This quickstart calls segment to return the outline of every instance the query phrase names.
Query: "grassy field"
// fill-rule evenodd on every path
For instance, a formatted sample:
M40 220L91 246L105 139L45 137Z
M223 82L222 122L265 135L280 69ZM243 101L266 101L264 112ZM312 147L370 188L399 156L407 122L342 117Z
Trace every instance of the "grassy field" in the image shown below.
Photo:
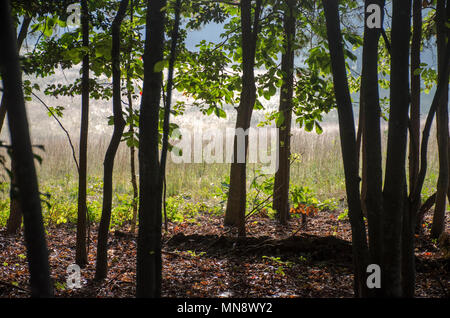
M307 186L319 201L328 200L341 203L341 209L345 203L345 187L338 128L336 125L325 125L323 134L309 133L296 128L293 132L292 141L292 152L300 155L291 167L291 186ZM36 149L36 153L42 156L43 162L38 167L40 190L43 194L48 193L49 197L43 196L44 219L47 224L75 222L77 210L77 174L70 147L64 136L52 137L36 137L33 143L45 145L45 152ZM229 174L229 164L208 164L204 163L176 164L171 161L169 154L167 170L167 192L169 217L176 219L178 213L188 212L202 206L219 213L223 213L225 195L222 184ZM131 219L132 189L130 178L130 154L126 145L122 144L116 156L114 175L114 206L112 226L120 226ZM88 157L88 206L92 221L98 221L101 213L102 193L103 159L109 140L106 136L101 137L91 136ZM434 192L438 174L437 146L435 139L435 131L433 128L429 151L429 168L422 196L426 198ZM3 168L4 185L1 189L0 212L0 226L5 225L9 211L9 188L7 175ZM258 173L256 165L252 164L248 166L248 187ZM384 151L388 135L384 134ZM78 146L75 140L74 144L76 151ZM249 189L250 197L253 189Z

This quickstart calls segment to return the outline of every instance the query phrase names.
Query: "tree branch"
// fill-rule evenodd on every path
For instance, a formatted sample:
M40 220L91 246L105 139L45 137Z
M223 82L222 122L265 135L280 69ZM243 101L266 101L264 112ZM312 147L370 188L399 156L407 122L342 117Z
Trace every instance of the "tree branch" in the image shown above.
M48 111L51 115L57 122L61 128L65 133L67 137L72 151L72 155L77 168L78 173L79 171L79 166L78 162L76 158L75 151L69 132L68 132L57 117L46 103L38 96L35 93L31 92L32 95L39 100Z

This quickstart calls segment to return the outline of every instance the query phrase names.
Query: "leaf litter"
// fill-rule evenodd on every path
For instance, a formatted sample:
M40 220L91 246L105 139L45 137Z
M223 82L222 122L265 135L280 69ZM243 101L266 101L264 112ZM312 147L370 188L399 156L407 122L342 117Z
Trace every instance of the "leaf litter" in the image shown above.
M261 213L252 217L247 224L247 236L239 239L234 230L223 226L221 217L203 212L193 219L179 223L169 222L168 232L163 232L162 258L163 264L162 297L221 297L248 298L275 297L296 298L353 297L353 283L351 245L351 230L347 219L339 219L340 211L321 211L316 216L308 218L306 226L297 218L291 218L287 226L281 226L274 220ZM76 227L71 223L46 228L51 271L56 297L121 298L135 296L136 235L118 230L110 232L108 256L108 278L102 281L95 281L96 226L91 226L87 267L81 269L81 289L68 289L66 268L74 263L76 235ZM416 236L416 296L431 298L449 297L450 291L449 259L444 257L437 243L429 238L429 225L432 215L428 213L425 219L424 232ZM26 249L23 242L23 235L6 236L4 229L0 229L0 298L29 297L29 273L26 260ZM449 224L448 219L445 227L448 232Z

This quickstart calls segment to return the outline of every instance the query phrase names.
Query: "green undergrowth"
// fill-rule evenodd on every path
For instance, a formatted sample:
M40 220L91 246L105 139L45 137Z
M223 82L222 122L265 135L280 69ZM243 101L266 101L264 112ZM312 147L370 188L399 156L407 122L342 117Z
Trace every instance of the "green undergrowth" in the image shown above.
M222 216L225 210L229 186L229 178L224 169L214 165L210 167L203 165L182 166L178 168L172 165L168 173L168 188L166 200L166 212L168 221L177 223L190 222L196 222L196 217L201 214L208 214ZM340 220L348 220L346 206L344 181L339 172L330 173L328 179L319 175L315 180L310 176L301 183L296 174L296 167L292 167L290 191L290 198L291 206L295 208L299 205L312 206L320 211L329 210L338 210L342 212L340 216ZM51 176L47 175L45 180L40 178L40 188L42 203L43 218L45 226L57 226L61 224L75 224L77 219L78 181L75 175L66 174ZM263 210L271 219L275 218L276 214L272 207L272 199L274 176L261 174L259 169L250 165L247 177L247 215ZM120 228L130 225L133 215L133 196L131 184L126 178L118 178L114 183L111 222L111 228ZM103 183L101 176L92 176L88 178L87 203L89 220L93 223L98 223L101 217L102 207ZM2 181L0 185L0 227L5 227L8 219L10 202L9 193L9 182ZM433 170L428 173L422 194L423 202L434 193L437 180L437 173ZM170 180L175 180L176 174L184 182L169 184ZM196 185L193 178L186 183L187 176L198 177ZM339 190L333 191L334 187Z

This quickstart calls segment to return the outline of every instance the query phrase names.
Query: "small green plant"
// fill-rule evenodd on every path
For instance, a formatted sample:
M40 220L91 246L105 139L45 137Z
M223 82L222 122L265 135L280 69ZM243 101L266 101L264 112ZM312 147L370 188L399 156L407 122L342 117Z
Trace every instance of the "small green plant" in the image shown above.
M196 258L201 257L207 254L205 253L207 252L203 252L197 253L196 252L191 250L187 250L187 252L191 257Z
M64 281L63 283L56 281L54 284L54 285L57 290L64 291L66 290L66 284Z
M348 209L343 209L345 210L341 213L339 215L337 219L339 221L341 221L348 218Z
M220 184L220 186L216 186L215 189L215 196L219 198L220 200L219 204L223 206L225 206L225 205L227 201L230 184L230 178L229 176L225 176L223 181Z
M183 205L184 201L183 197L181 195L177 195L177 196L168 197L166 200L166 207L167 219L173 222L178 222L180 223L184 221L184 217L181 211L181 206Z
M9 197L4 200L1 200L0 203L0 227L5 227L9 216L10 206L10 201Z
M131 193L126 193L122 194L116 194L116 205L112 211L111 222L111 227L118 228L122 227L126 223L131 221L132 219L133 201L133 197Z
M289 268L293 266L293 262L287 261L282 261L280 257L268 256L262 256L263 259L267 259L271 264L277 267L277 268L275 271L275 273L281 276L285 276L285 267Z
M167 219L172 222L182 223L183 221L193 222L196 216L201 212L206 212L210 211L209 206L203 202L198 202L194 203L188 201L189 197L181 195L175 195L177 196L168 197L166 200L166 207Z
M255 210L259 210L265 207L271 203L270 199L273 195L274 179L274 175L268 176L270 175L262 174L259 169L254 169L254 176L250 184L248 192L246 206L247 204L247 211L251 212Z
M333 211L337 209L338 209L338 202L333 198L329 199L327 199L323 201L320 202L317 206L318 209L322 211Z
M268 206L271 202L270 198L272 197L273 193L274 179L273 175L269 176L263 173L258 169L253 169L253 178L251 179L247 194L246 201L246 211L250 214L263 209L269 210ZM229 176L226 176L219 186L216 187L215 195L221 200L219 204L224 207L226 203L228 198L228 194L230 185Z
M320 202L319 201L314 195L313 191L309 188L305 186L298 186L295 185L290 188L291 201L295 207L301 205L318 207L318 206Z

